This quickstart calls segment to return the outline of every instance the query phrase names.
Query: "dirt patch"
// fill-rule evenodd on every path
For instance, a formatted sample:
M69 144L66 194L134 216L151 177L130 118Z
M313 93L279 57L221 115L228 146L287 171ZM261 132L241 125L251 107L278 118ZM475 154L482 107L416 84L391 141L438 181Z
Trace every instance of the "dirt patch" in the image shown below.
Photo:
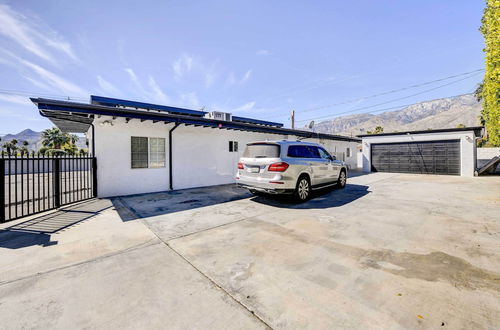
M400 276L428 281L440 281L447 282L458 288L475 289L480 288L489 289L500 292L500 274L479 268L460 258L438 251L427 254L420 254L404 252L398 252L391 250L369 250L338 243L303 232L299 232L281 226L258 220L253 220L250 224L259 226L259 230L265 231L272 235L278 235L278 237L286 237L291 240L314 247L322 247L333 253L355 259L364 268L374 268ZM254 247L254 251L260 254L266 254L272 249L268 244L260 247Z

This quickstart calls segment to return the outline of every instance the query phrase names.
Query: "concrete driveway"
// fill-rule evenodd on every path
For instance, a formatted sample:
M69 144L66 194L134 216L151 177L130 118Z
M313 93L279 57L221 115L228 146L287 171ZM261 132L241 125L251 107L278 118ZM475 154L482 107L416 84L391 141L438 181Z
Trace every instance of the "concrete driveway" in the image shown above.
M248 328L460 328L493 329L500 323L500 177L469 178L376 173L351 178L346 189L321 192L312 200L300 205L287 203L285 199L256 197L231 185L90 201L44 216L2 225L0 232L0 319L6 328Z

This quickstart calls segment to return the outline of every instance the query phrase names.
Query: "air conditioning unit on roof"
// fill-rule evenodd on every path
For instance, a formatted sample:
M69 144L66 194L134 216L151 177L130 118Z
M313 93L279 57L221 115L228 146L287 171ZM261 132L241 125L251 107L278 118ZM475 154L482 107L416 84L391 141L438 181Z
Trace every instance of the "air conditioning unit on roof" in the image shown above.
M227 121L232 121L232 114L230 113L221 112L215 111L210 112L206 113L204 117L206 118L218 120Z

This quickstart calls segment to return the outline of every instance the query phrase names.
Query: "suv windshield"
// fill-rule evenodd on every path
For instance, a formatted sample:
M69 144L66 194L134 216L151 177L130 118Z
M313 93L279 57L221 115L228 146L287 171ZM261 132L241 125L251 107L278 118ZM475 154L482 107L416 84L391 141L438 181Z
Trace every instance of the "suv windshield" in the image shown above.
M278 158L280 154L280 146L275 144L270 144L261 143L257 144L251 144L247 145L242 157L247 158Z

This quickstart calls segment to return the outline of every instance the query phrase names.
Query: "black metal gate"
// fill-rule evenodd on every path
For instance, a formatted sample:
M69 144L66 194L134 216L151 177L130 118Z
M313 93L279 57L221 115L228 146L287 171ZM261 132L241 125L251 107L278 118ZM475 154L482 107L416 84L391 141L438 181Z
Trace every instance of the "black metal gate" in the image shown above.
M78 156L46 157L42 156L27 157L8 156L0 155L0 222L13 220L57 208L69 204L97 197L96 162L96 157Z

